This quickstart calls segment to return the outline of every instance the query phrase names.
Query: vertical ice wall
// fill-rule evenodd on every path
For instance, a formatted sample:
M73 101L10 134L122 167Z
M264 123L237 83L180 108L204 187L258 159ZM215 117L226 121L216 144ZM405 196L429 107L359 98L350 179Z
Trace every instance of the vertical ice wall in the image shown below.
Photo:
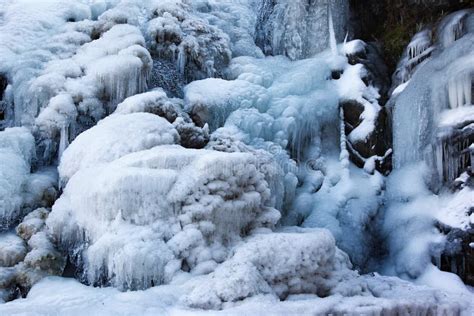
M474 119L474 109L472 105L472 74L474 70L474 17L472 9L449 14L440 24L433 35L428 30L418 33L409 44L405 55L400 62L394 81L396 85L389 104L393 104L394 171L387 184L383 230L389 253L385 273L391 273L429 285L435 279L443 278L442 274L432 263L443 253L445 245L445 237L438 228L444 226L439 220L439 214L446 215L447 209L442 202L444 192L443 185L452 187L453 181L468 167L469 152L468 148L473 139L471 126ZM446 199L452 199L458 193L449 192ZM469 201L465 200L467 208L472 206ZM441 192L438 196L432 192Z
M428 33L418 33L409 46L406 57L402 61L398 71L405 72L405 80L411 79L409 83L392 95L393 104L394 144L394 167L399 168L412 162L426 161L434 166L435 160L436 133L441 113L449 109L453 109L463 106L469 106L472 102L472 74L474 70L474 65L472 24L473 16L469 11L462 11L463 14L457 13L449 16L441 23L436 36L437 40L433 43L430 49ZM415 63L414 67L410 67L410 63ZM462 29L464 33L460 33L458 29ZM424 56L423 62L418 60ZM426 56L428 51L431 56Z

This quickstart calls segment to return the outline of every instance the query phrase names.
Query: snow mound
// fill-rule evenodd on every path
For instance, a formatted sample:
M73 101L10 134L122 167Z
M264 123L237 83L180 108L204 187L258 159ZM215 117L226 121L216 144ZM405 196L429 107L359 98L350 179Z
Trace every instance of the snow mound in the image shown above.
M220 309L224 303L240 301L250 297L265 294L271 294L283 299L295 294L316 294L322 297L327 296L335 285L343 278L347 278L353 274L349 269L351 265L346 255L336 248L334 238L327 230L316 230L308 233L282 233L259 235L249 239L246 243L236 248L233 257L218 267L205 281L201 281L188 296L184 297L184 303L195 308L212 309Z
M179 143L179 136L175 128L166 120L158 116L147 113L134 113L125 115L113 115L108 117L103 120L96 126L79 135L76 139L67 149L61 158L61 162L58 168L61 180L65 184L75 173L81 169L107 163L133 152L148 149L160 145L172 144Z
M197 126L193 119L183 110L183 100L175 98L168 98L166 94L162 89L158 88L148 92L132 96L123 101L116 109L115 114L123 114L141 112L151 113L163 117L175 127L179 134L181 139L180 143L183 147L199 149L204 147L207 143L209 139L209 129L207 125L201 127Z
M256 156L249 153L227 153L205 150L185 149L179 146L159 146L147 151L142 151L125 156L106 165L83 168L70 179L61 197L55 204L47 222L47 226L61 248L69 252L83 270L84 279L88 282L99 285L112 285L122 289L142 289L169 282L179 273L188 272L199 274L211 272L217 264L226 260L228 247L251 233L254 229L274 226L280 217L279 212L272 207L271 185L266 179L266 173L279 169L258 160Z

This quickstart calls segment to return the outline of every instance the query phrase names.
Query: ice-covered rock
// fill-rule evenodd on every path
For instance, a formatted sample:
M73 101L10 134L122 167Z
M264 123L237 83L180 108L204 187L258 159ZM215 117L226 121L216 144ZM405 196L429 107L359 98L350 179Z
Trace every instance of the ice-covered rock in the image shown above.
M262 112L267 109L269 99L267 91L262 87L244 80L235 80L229 81L221 79L208 79L206 80L196 81L186 86L184 92L186 109L191 112L194 119L202 124L208 123L212 132L222 126L223 126L230 114L235 111L244 108L257 108Z
M65 267L66 263L65 257L56 250L50 239L45 231L41 231L34 234L28 241L29 251L24 259L24 264L30 269L42 271L43 274L52 275L61 275Z
M38 131L38 138L46 143L44 156L53 157L57 148L59 158L69 142L75 138L79 133L89 128L100 119L114 111L117 104L127 97L144 91L147 86L147 80L152 68L152 62L149 52L144 48L145 44L143 36L136 26L129 25L115 25L99 38L83 45L78 49L74 56L47 64L43 75L33 81L33 88L42 91L44 85L51 86L51 81L55 79L56 90L39 100L39 114L35 121Z
M26 256L27 250L24 240L14 234L10 233L2 233L0 236L0 267L12 267L23 260Z
M24 187L29 179L30 171L30 165L31 161L34 156L34 139L29 130L25 128L8 128L0 133L0 166L0 202L0 226L3 230L21 217L22 213Z
M11 233L3 233L0 237L0 299L4 301L12 300L21 296L25 296L31 287L46 276L55 275L62 275L66 262L66 258L56 250L45 230L45 220L49 213L46 209L39 209L27 215L23 221L17 228L17 234Z
M159 146L150 150L133 153L106 165L83 167L69 181L62 196L56 203L47 221L47 226L63 250L67 251L83 269L84 280L94 284L109 284L124 289L142 289L169 282L179 273L187 272L208 273L219 263L226 259L228 247L247 235L254 229L274 226L281 215L271 206L271 185L267 181L257 157L248 153L225 153L213 151L185 149L179 146ZM265 166L263 170L273 170L272 165Z
M92 167L110 162L130 153L151 148L160 145L179 143L179 136L175 128L165 119L155 115L147 113L132 113L125 115L112 115L101 121L93 128L79 135L75 141L70 145L61 158L61 162L58 169L62 183L64 184L78 171L83 168Z
M329 232L324 230L318 230L305 233L282 233L259 235L247 240L245 244L236 248L234 255L194 288L190 294L183 299L184 303L195 308L212 309L221 309L224 303L241 301L250 297L266 294L274 295L282 299L294 294L315 294L321 297L327 296L338 282L352 277L356 274L350 271L351 266L347 256L335 247L335 241Z
M128 98L117 107L116 114L123 114L141 112L151 113L163 117L175 127L180 137L180 144L185 147L199 149L204 147L207 143L209 139L209 133L208 126L199 127L195 124L196 118L192 119L184 110L184 105L182 99L172 98L168 98L165 92L161 89L156 89L151 91Z
M153 11L155 18L148 22L148 32L153 41L151 49L154 54L159 58L171 61L176 65L178 71L189 82L193 80L217 76L221 75L223 69L229 62L231 58L231 53L229 41L229 37L217 27L211 25L205 20L192 13L192 7L184 2L179 1L171 2L157 3Z
M39 232L44 228L45 222L49 214L49 210L43 208L39 208L25 216L22 222L17 226L16 231L17 235L23 239L23 240L27 241L34 235Z

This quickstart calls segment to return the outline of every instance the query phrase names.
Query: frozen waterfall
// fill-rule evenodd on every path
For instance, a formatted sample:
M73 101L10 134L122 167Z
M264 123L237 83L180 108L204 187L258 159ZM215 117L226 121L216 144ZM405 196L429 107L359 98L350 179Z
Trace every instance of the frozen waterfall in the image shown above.
M108 315L229 314L402 315L470 315L474 311L473 296L457 275L441 271L448 264L457 268L459 251L466 251L474 203L472 165L474 133L473 89L474 13L468 9L445 16L436 26L420 28L405 49L394 75L392 88L379 43L352 39L352 1L342 0L6 0L0 2L0 314L93 314ZM468 268L458 274L467 281Z

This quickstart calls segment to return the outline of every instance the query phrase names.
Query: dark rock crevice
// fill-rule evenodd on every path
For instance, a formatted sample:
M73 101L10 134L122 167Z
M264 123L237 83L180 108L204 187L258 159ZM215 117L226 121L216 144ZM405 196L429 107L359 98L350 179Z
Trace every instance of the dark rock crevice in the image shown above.
M7 87L8 83L6 77L1 74L0 75L0 122L4 121L6 118L6 102L4 101L4 97L5 91ZM1 123L0 125L0 131L1 129Z

